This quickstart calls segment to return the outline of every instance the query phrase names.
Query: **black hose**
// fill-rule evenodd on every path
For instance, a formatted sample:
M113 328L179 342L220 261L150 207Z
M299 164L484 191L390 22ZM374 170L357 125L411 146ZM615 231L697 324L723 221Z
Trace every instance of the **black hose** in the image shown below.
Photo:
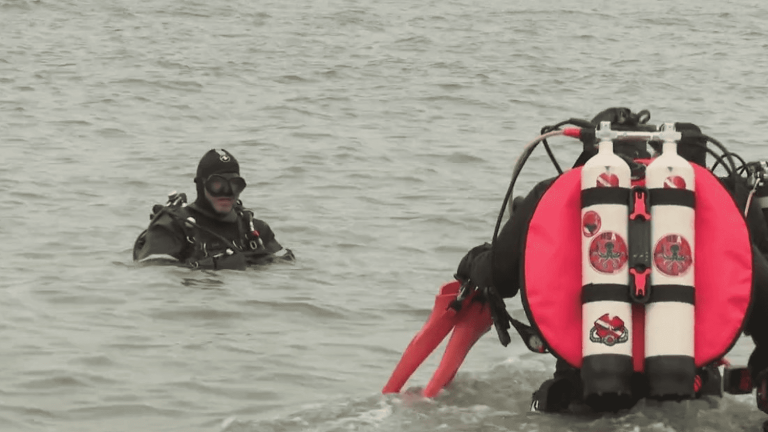
M742 164L736 173L743 173L746 168L747 163L742 157L735 153L730 153L731 155L736 157ZM728 170L722 157L717 156L712 153L716 159L715 163L709 171L715 172L713 171L722 163L726 170Z
M738 179L737 169L731 152L726 149L725 146L715 139L707 135L701 134L701 137L717 146L722 152L724 157L725 157L730 165L730 169L726 168L735 185ZM724 161L723 163L724 168L726 166ZM718 160L722 161L722 156Z
M558 163L547 141L542 139L542 143L550 159L557 171L559 175L563 174L563 170L562 169Z
M542 135L536 140L529 144L524 152L518 160L513 170L512 176L499 213L495 227L492 240L492 245L495 245L503 218L504 212L507 206L517 179L523 167L538 144L545 139L550 136L562 135L562 132L555 130Z

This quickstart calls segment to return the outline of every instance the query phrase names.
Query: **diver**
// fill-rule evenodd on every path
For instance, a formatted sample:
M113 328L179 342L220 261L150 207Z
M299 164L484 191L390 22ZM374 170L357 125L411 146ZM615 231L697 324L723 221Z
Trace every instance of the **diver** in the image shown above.
M596 135L599 125L610 124L610 130L627 132L624 140L613 140L612 151L629 165L633 185L622 199L642 214L652 202L637 201L635 185L645 181L646 165L652 158L647 145L655 151L654 158L662 151L661 142L626 138L637 131L636 137L663 130L647 123L651 116L647 111L633 112L626 108L609 108L590 120L572 119L542 129L542 135L527 147L517 164L497 221L492 243L485 243L469 250L459 263L454 281L442 287L427 323L411 342L382 393L397 393L413 371L454 327L440 366L422 394L430 398L451 381L471 346L493 325L504 347L511 341L508 330L512 325L530 351L541 353L550 352L556 356L555 374L533 394L531 408L536 411L561 412L586 406L595 411L615 411L632 407L642 398L649 396L649 379L630 363L629 376L621 385L630 390L619 394L593 392L586 395L584 374L565 359L564 352L552 350L552 339L543 338L541 323L535 323L528 277L536 271L551 275L547 281L556 286L555 297L562 297L562 268L552 273L553 263L536 264L539 252L567 263L579 256L579 236L590 237L598 232L600 221L583 215L580 229L566 231L577 239L562 252L555 244L562 241L562 228L553 229L552 224L565 226L559 206L567 193L575 197L572 211L579 211L578 183L574 194L558 180L570 174L560 168L546 141L548 136L565 135L579 138L585 146L572 168L581 167L597 154ZM698 169L710 188L702 196L690 194L691 202L677 203L673 200L684 196L685 190L653 192L665 204L688 206L708 213L728 216L734 227L720 226L716 217L703 231L718 232L733 229L740 239L729 243L727 253L719 250L710 253L716 258L735 251L733 274L740 280L727 290L739 305L729 322L729 339L722 341L712 356L714 360L694 369L682 380L683 398L722 394L723 385L729 393L746 394L757 388L757 407L768 414L768 312L768 225L763 208L768 208L768 163L747 163L690 123L674 123L674 130L680 132L676 153ZM509 204L511 216L502 227L502 218L520 170L538 142L542 142L559 175L539 183L524 197L517 197ZM729 350L742 330L756 343L747 368L727 370L723 376L717 367L727 363L722 356ZM607 346L617 346L625 340L627 328L622 320L604 315L594 323L590 337ZM529 326L509 316L503 299L515 297L522 288L525 312L533 325ZM630 277L630 292L623 291L621 302L648 302L650 298L628 298L651 287L646 280L635 274ZM667 244L660 257L674 258L673 271L687 264L682 245ZM549 312L547 324L564 332L560 310ZM547 195L556 210L539 212L539 205ZM582 281L569 280L584 303ZM567 124L578 126L580 135L571 135L560 127ZM723 178L711 175L719 163L728 173ZM711 168L706 168L707 153L714 155L718 162ZM612 244L603 244L604 250L614 256L619 250ZM624 252L626 257L642 257L638 250L645 246ZM549 291L544 297L544 310L552 304L552 295ZM706 145L711 141L724 152L720 156ZM578 340L572 346L581 360L582 350ZM583 335L583 328L577 324L570 330ZM697 300L692 296L687 301L692 308ZM532 220L537 214L537 231L533 229ZM718 236L702 234L701 241ZM680 301L655 297L652 301ZM728 273L714 267L711 272ZM736 168L734 157L743 163ZM728 286L732 280L726 279L722 286ZM643 310L645 303L633 305ZM548 196L554 185L559 188ZM612 273L616 266L604 270Z
M523 253L522 244L533 212L544 193L555 179L548 179L537 184L525 198L518 197L514 202L513 213L500 232L493 245L486 243L473 248L463 258L457 268L456 279L480 291L499 315L506 315L502 298L513 298L520 288L521 268ZM747 178L728 176L720 179L741 209L748 208L747 221L753 252L753 310L746 322L745 334L750 334L756 346L749 360L749 369L753 383L765 382L768 375L768 317L761 311L768 311L768 224L762 210L755 200L749 200L751 187ZM583 384L580 371L558 357L553 378L544 382L532 397L532 410L556 413L567 410L572 403L582 403L597 411L612 411L629 408L648 393L647 384L637 372L632 378L632 397L625 398L610 396L583 400ZM596 126L602 121L610 121L613 126L643 129L643 112L635 114L624 108L612 108L602 112L589 122ZM616 142L613 150L635 169L634 159L649 158L645 142ZM719 393L722 379L716 365L711 365L699 371L701 380L696 395ZM689 161L706 168L706 141L688 142L682 139L678 148L679 154ZM582 166L595 152L586 148L573 167ZM677 123L678 129L700 133L700 129L693 124ZM768 404L759 407L768 413Z
M204 269L244 269L249 265L263 264L279 260L290 261L295 259L292 251L287 248L283 254L278 254L283 248L267 223L255 217L253 211L244 207L239 198L247 184L240 174L240 167L236 158L225 149L211 149L200 159L194 180L198 199L187 205L185 194L174 193L170 194L166 205L154 205L149 227L141 233L134 244L133 261L144 264L171 264Z

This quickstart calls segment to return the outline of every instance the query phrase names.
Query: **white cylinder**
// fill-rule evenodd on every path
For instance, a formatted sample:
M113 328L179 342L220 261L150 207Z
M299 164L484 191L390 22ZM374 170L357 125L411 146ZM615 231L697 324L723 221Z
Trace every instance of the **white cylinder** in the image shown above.
M692 396L694 392L693 380L695 376L694 349L694 305L695 293L694 282L695 220L695 178L692 164L677 154L677 144L673 142L664 142L663 153L648 166L646 172L646 183L651 199L651 240L652 270L650 274L651 298L646 306L645 323L645 370L649 382L652 397L673 397Z
M581 372L584 383L584 397L617 394L626 395L631 393L630 379L632 372L632 308L629 298L628 245L628 190L631 185L630 167L624 160L613 153L613 143L608 140L600 141L598 153L584 164L581 174L582 202L582 350L583 360Z

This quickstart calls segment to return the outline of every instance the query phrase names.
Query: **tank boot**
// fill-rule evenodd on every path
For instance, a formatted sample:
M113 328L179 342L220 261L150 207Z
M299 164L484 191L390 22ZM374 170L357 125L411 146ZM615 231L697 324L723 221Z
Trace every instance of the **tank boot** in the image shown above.
M635 405L636 400L631 394L621 394L609 393L611 394L592 395L588 396L585 400L586 405L590 407L593 411L600 412L616 412L630 408Z

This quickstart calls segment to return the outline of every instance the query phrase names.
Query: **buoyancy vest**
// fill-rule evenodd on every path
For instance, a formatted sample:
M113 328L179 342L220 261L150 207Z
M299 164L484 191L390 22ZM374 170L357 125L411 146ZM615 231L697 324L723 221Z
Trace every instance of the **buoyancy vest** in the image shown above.
M584 343L606 343L602 341L583 342L583 333L599 323L582 323L582 233L586 230L595 230L594 221L581 220L581 166L566 172L551 183L534 210L523 243L523 264L521 274L521 290L524 309L530 322L541 337L549 352L576 368L582 368ZM719 360L733 347L744 328L752 297L752 251L749 232L743 216L731 195L717 178L705 168L692 164L695 172L695 273L694 348L695 367L703 367ZM616 334L611 343L621 343L621 332L632 329L632 363L635 372L643 372L645 356L645 305L632 301L628 291L626 300L632 303L631 325L613 327ZM675 317L671 316L652 327L675 331ZM614 317L606 310L608 324L616 324ZM633 186L643 186L644 179L633 180ZM649 302L654 302L654 291L651 285Z
M244 208L239 201L235 207L236 217L233 222L224 222L190 206L184 205L187 197L177 200L170 200L166 206L154 205L151 217L150 227L157 224L165 225L170 232L174 232L183 237L185 246L179 253L179 260L186 265L193 268L222 269L242 269L254 263L275 252L264 245L273 241L274 235L266 223L254 217L253 211ZM143 245L144 230L140 235L134 246L134 260Z

